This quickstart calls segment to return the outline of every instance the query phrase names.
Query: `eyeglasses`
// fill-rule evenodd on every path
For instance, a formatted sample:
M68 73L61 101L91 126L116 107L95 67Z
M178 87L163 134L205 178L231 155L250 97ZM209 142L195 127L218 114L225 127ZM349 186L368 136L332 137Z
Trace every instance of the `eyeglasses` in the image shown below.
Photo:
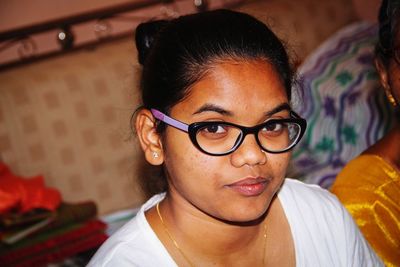
M300 140L304 133L307 125L306 120L303 119L293 111L290 112L291 118L283 119L271 119L253 127L246 127L227 122L216 121L196 122L189 125L174 119L155 109L151 109L153 116L157 119L173 127L188 133L192 143L201 151L206 154L214 156L223 156L232 153L240 146L247 134L254 134L258 145L265 151L271 153L281 153L286 152L293 148Z

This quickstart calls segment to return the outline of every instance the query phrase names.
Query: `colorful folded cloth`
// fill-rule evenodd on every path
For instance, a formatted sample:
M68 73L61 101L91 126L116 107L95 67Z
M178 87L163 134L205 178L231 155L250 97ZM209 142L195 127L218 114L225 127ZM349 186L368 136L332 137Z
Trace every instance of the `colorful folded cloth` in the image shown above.
M55 189L46 187L43 176L39 175L31 178L24 178L16 175L11 172L7 165L1 162L0 163L0 214L5 214L11 211L18 213L25 213L35 209L44 209L52 211L56 210L61 202L61 195L59 191Z

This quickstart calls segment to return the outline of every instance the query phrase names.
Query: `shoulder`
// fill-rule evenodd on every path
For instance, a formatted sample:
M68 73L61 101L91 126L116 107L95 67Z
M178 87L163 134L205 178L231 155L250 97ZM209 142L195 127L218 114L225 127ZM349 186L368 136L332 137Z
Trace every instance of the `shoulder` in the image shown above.
M133 254L137 252L137 246L139 242L143 242L143 232L140 228L140 214L138 214L127 223L107 240L99 249L91 260L88 266L111 266L111 264L116 264L116 260L119 266L125 266L124 263L135 266L130 262L129 258L131 253L127 252L132 249Z
M306 184L297 180L287 178L278 194L278 197L289 221L293 224L293 228L298 227L298 224L313 229L313 233L318 230L322 232L331 229L339 230L343 232L345 228L353 223L352 219L335 195L317 185L311 184Z
M280 201L290 226L296 250L296 260L301 266L381 266L380 262L363 237L354 222L351 216L335 196L327 190L322 188L317 185L305 184L300 181L291 179L286 179L278 195Z
M327 190L317 185L313 184L307 184L295 179L286 178L284 183L278 195L280 199L284 198L282 199L289 201L295 201L295 203L308 203L308 206L326 208L332 208L338 211L342 210L342 206L336 197Z
M335 194L346 206L362 203L357 208L365 209L366 205L373 205L378 202L390 206L394 207L392 203L398 203L398 191L392 189L400 186L400 173L391 165L382 158L376 155L369 155L365 154L358 157L349 162L339 174L331 188L331 192ZM355 206L350 211L355 212Z
M278 194L279 199L292 228L300 231L301 228L305 228L312 229L312 233L319 231L321 234L330 235L330 231L343 232L347 227L353 223L351 218L348 213L335 195L317 185L311 184L306 184L300 181L291 179L286 179L281 189Z
M389 162L377 155L369 154L363 154L350 161L338 175L332 187L332 192L339 193L347 189L351 192L358 190L371 192L375 190L379 190L383 185L395 183L399 183L400 173Z
M287 217L293 216L292 220L297 221L301 218L305 220L306 225L313 227L317 225L319 226L315 229L322 229L342 228L352 224L353 222L352 218L336 196L327 190L315 184L307 184L297 180L287 178L284 183L278 195L280 201L286 213Z
M96 253L89 263L88 266L151 266L156 266L161 263L165 262L164 266L173 266L173 264L167 265L171 263L171 259L165 249L148 223L145 216L145 211L153 206L165 196L162 194L153 197L142 206L136 216L128 222L105 242Z

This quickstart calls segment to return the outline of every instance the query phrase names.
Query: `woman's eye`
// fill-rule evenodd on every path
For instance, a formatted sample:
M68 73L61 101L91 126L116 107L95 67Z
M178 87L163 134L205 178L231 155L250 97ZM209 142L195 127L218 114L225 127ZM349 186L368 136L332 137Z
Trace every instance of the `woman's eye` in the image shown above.
M222 125L214 124L215 125L210 125L205 127L204 129L203 127L203 131L207 132L208 133L224 133L226 130L225 129Z
M265 133L268 134L281 132L283 130L283 126L282 123L272 123L265 125L265 127L261 130Z

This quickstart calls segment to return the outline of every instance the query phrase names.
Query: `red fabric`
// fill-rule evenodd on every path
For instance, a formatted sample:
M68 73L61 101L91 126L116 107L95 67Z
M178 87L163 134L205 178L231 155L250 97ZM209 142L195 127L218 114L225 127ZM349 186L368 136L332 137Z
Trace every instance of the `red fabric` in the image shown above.
M45 263L55 262L74 255L75 254L86 250L100 246L108 237L104 232L106 224L99 220L91 220L86 222L77 228L66 232L36 244L11 251L0 256L1 266L29 266L27 267L36 266L46 266Z
M61 195L58 190L50 188L46 188L43 176L38 176L27 179L14 175L4 163L0 162L0 214L6 213L12 210L20 213L24 213L37 208L47 209L48 210L53 211L61 204Z

